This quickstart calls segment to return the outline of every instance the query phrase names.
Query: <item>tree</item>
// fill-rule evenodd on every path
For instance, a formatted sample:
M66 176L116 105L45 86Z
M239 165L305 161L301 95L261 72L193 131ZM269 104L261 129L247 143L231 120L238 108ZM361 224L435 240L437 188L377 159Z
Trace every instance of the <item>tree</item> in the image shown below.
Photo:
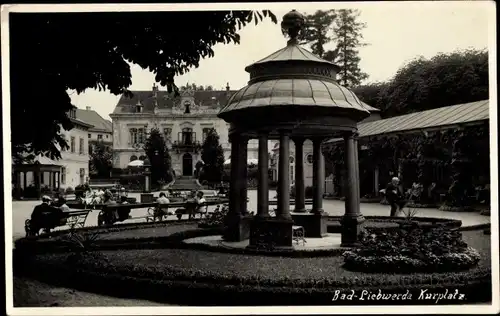
M341 85L348 87L354 87L360 84L364 80L368 78L367 74L361 71L359 67L360 58L357 48L367 44L361 42L362 38L362 31L366 26L366 24L358 21L360 13L359 10L350 10L343 9L339 10L317 11L314 14L306 16L306 25L300 37L303 44L310 44L312 52L322 58L336 64L342 68L338 75L338 80ZM334 43L336 48L329 50L325 47L330 43Z
M328 59L341 67L341 69L338 75L338 82L345 87L354 87L358 85L364 80L368 78L367 74L361 71L359 64L360 60L358 48L367 44L360 41L363 38L362 31L366 26L366 24L358 21L360 13L359 10L345 9L337 10L337 17L334 23L333 30L336 36L335 40L337 44L336 55L327 56L334 59Z
M395 76L381 92L380 98L387 102L387 109L383 112L384 116L393 116L458 104L488 99L489 95L488 51L470 49L446 54L441 53L428 60L420 56L399 69Z
M73 107L67 91L73 91L79 94L88 89L106 90L116 95L124 94L130 96L131 75L129 63L135 63L144 69L148 69L156 75L155 79L170 92L179 93L173 77L186 73L193 67L198 67L200 59L214 56L213 46L219 43L240 43L238 31L247 24L253 22L258 23L268 16L276 24L276 18L269 10L259 11L198 11L142 12L72 13L13 13L9 15L10 37L11 127L13 156L20 157L17 153L26 151L56 159L61 158L60 148L69 148L66 142L61 136L61 129L70 130L73 126L66 113Z
M92 149L90 153L89 167L90 173L100 178L105 178L110 177L110 173L112 169L112 156L113 156L111 148L105 144L101 141L91 144Z
M387 82L377 82L375 83L371 83L364 85L360 85L353 88L352 90L360 100L373 107L383 110L387 107L388 100L386 100L384 92L390 84Z
M157 184L161 181L169 182L172 181L171 160L165 140L162 136L161 131L157 128L152 128L148 137L146 141L144 149L146 154L150 161L151 165L151 178L152 182Z
M203 170L200 179L205 180L212 183L216 183L221 182L224 171L224 152L222 147L219 142L219 137L215 129L212 128L208 133L203 143L201 157L204 163Z
M309 44L313 53L318 56L324 58L326 52L325 45L329 44L333 39L331 32L332 30L331 26L336 18L336 14L335 10L329 10L325 11L317 10L314 14L305 16L306 20L306 24L304 29L300 35L301 44Z

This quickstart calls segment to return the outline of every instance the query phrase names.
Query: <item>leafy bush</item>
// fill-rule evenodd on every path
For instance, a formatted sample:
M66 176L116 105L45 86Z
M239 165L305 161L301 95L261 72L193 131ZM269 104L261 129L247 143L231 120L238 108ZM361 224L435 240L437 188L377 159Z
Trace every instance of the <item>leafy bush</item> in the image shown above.
M479 253L465 243L462 239L461 232L444 228L435 228L425 230L421 229L403 230L397 230L382 232L371 231L367 229L360 237L361 248L344 252L345 267L354 270L376 272L405 272L428 271L436 272L460 270L469 268L477 264L480 259Z
M313 198L313 188L312 186L309 186L305 187L305 198L307 199L309 199ZM290 196L291 198L295 198L295 185L292 185L290 189Z
M199 224L199 227L207 228L208 227L220 227L224 226L224 221L229 211L229 208L227 204L226 204L221 207L221 205L217 205L213 213L208 214L206 218L202 219Z
M66 194L72 194L76 191L70 186L68 186L65 191Z

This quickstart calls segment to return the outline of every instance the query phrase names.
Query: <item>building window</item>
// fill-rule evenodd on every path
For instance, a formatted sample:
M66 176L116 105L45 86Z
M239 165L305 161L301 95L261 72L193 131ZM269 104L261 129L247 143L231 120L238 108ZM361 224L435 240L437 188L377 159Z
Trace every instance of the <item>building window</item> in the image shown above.
M102 140L103 139L103 135L102 134L98 134L97 137L98 140Z
M91 138L91 134L88 134L88 138L90 139Z
M184 114L190 114L190 109L191 103L189 101L185 101L184 103L185 109Z
M306 162L309 164L313 164L313 155L311 154L307 154L306 158Z
M61 184L65 184L66 182L66 169L67 168L63 167L61 169Z
M191 128L183 128L182 131L182 143L185 144L191 144L193 143L192 130Z
M143 144L145 141L145 130L143 128L139 128L137 133L138 135L138 142L139 144Z
M138 133L136 128L132 128L131 130L130 128L130 144L136 144L138 140Z
M79 154L81 155L85 154L84 147L84 138L80 138L79 141Z
M130 162L134 161L138 159L137 156L133 155L130 157Z
M203 133L202 135L202 139L203 137L202 141L206 141L205 140L208 136L209 132L210 134L211 128L203 128L202 133Z
M136 112L138 113L142 113L142 106L141 105L137 105L136 108Z
M62 140L63 138L66 142L67 143L66 135L62 134L61 133ZM66 147L63 147L62 146L61 151L64 151L62 152L66 151Z
M109 137L109 135L106 135L106 139L110 138Z
M75 153L75 137L72 136L70 140L70 149L72 153Z
M163 131L163 133L165 141L171 141L171 139L172 129L170 128L164 128Z

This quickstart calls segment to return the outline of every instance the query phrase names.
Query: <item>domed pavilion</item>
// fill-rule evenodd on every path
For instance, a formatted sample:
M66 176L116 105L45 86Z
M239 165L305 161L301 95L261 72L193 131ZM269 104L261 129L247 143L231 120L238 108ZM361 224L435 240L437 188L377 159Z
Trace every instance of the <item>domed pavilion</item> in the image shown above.
M231 180L229 196L229 212L226 223L228 228L223 238L228 241L240 241L250 238L249 247L258 247L271 244L274 249L292 248L292 225L304 226L306 237L319 238L326 235L326 219L322 204L325 178L324 158L321 149L323 141L333 138L343 138L346 145L346 160L348 180L346 187L345 213L342 220L342 246L351 246L357 243L358 237L364 218L360 212L357 131L357 123L371 114L353 92L337 83L336 76L341 68L320 58L300 46L297 38L305 24L305 17L294 10L284 16L281 24L282 32L290 38L285 47L245 68L250 75L250 80L246 86L233 95L217 115L230 124L229 134L231 145ZM258 193L257 214L253 217L247 210L247 151L248 139L259 139L258 182ZM269 139L279 139L278 194L276 216L269 216L268 155L268 143ZM309 138L313 143L313 203L311 212L305 212L304 162L303 142ZM296 195L294 212L290 211L290 178L289 174L290 140L295 144Z

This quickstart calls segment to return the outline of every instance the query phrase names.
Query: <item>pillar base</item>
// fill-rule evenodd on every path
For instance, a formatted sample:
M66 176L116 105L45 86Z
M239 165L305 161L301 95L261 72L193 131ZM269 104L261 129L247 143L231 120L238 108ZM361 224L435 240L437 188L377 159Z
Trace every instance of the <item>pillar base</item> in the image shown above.
M230 242L237 242L249 239L250 233L250 223L254 217L251 215L233 214L229 214L226 218L226 229L223 236L223 240Z
M303 209L294 209L293 212L296 213L305 213L307 212L306 208L301 208Z
M359 245L359 235L363 229L363 225L365 218L361 214L353 216L348 215L344 215L340 222L342 226L341 229L341 247L354 247Z
M280 218L266 218L256 217L251 221L250 236L250 243L247 248L255 250L256 249L262 249L271 251L276 250L292 250L292 227L294 223L293 220L291 220Z
M304 227L305 233L305 238L321 238L327 236L327 217L322 213L317 214L313 213L293 213L292 216L294 221L294 225L300 226Z
M140 198L141 203L151 203L155 202L154 195L153 193L141 193Z

